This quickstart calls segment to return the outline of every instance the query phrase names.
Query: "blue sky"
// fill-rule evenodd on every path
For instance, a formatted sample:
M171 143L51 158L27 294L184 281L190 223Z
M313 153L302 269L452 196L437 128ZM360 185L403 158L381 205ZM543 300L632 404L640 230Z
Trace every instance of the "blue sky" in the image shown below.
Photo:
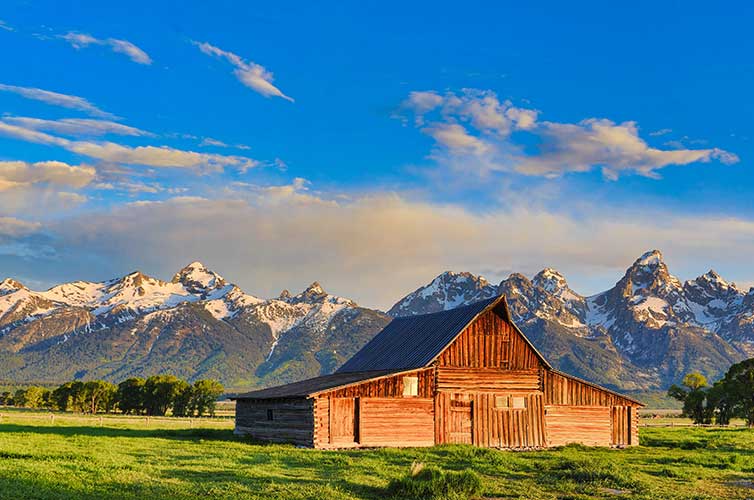
M706 2L633 2L623 7L600 2L516 4L499 2L355 3L145 2L41 2L8 0L0 9L0 270L38 288L69 279L105 279L137 268L165 279L191 260L200 260L239 283L247 292L265 296L320 280L332 292L355 298L366 305L384 307L445 269L468 270L498 281L514 270L531 274L548 265L562 270L577 292L592 293L610 286L631 261L648 248L661 248L673 272L686 280L713 268L746 287L754 282L750 253L754 248L754 175L751 170L754 71L750 30L754 7L747 3L719 5Z

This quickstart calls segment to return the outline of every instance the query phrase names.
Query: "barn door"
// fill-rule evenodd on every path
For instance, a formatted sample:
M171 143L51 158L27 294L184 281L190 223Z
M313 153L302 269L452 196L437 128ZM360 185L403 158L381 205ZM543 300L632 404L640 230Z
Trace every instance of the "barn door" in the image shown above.
M459 400L453 399L450 403L450 419L449 442L463 444L473 444L473 402L466 400Z
M353 444L358 442L358 411L359 407L357 398L333 398L330 402L330 442L333 444Z

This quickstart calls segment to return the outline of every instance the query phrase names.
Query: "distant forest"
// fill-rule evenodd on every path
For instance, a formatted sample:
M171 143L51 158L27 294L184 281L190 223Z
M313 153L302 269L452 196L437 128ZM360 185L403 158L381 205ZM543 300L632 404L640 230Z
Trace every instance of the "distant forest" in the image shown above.
M165 415L169 413L175 416L214 416L217 400L224 392L224 387L220 382L210 379L198 380L191 384L172 375L157 375L146 378L130 378L117 385L102 380L80 381L69 381L53 389L37 386L30 386L15 390L5 390L0 393L0 405L13 406L26 408L81 412L90 414L119 412L125 414L157 416Z

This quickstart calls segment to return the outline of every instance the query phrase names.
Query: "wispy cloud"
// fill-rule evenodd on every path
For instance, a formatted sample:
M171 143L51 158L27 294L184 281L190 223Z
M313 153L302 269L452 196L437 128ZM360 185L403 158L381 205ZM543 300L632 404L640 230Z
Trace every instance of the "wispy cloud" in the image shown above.
M53 132L69 136L98 136L111 134L115 135L130 136L146 136L151 137L155 134L136 128L124 125L116 122L105 120L69 118L54 120L25 117L7 116L2 118L3 122L14 124L28 129Z
M540 111L515 106L509 101L501 102L493 92L467 89L460 93L449 92L443 95L433 91L412 92L400 107L413 113L415 126L435 140L436 148L432 155L436 159L467 169L512 171L535 176L555 177L571 172L585 172L599 167L606 178L616 180L621 174L632 173L656 178L658 170L671 165L685 165L716 160L726 164L739 162L738 156L719 148L662 150L651 146L639 136L639 128L635 122L616 123L607 119L590 118L576 123L562 123L539 120ZM522 140L516 133L528 135L535 140Z
M207 146L229 148L233 148L243 150L247 150L251 149L248 145L242 144L229 144L217 139L209 137L204 137L199 144L201 146Z
M60 36L76 49L80 49L88 47L92 45L107 46L116 53L120 53L125 55L134 62L140 64L149 65L153 62L150 56L144 51L134 44L126 40L112 38L100 39L96 38L89 34L77 32L71 32Z
M39 222L33 222L11 217L0 217L0 242L3 237L15 237L26 236L40 229L41 225Z
M48 161L31 163L20 161L0 161L0 192L12 189L27 188L37 184L47 184L77 188L81 188L93 181L96 175L96 171L93 167L86 165L71 165L58 161Z
M76 96L54 92L37 88L15 86L0 83L0 91L10 92L21 96L28 99L44 102L48 104L82 111L94 116L111 119L117 118L108 112L103 111L84 98Z
M202 153L178 149L166 146L146 146L130 147L111 142L76 141L34 130L0 120L0 134L29 142L60 147L74 153L105 162L120 164L159 167L188 168L204 170L220 170L225 167L232 167L243 171L258 166L259 162L251 158L239 156Z
M672 129L666 128L664 128L659 130L655 131L649 133L649 135L654 137L666 135L672 133Z
M272 83L274 81L273 74L262 66L251 61L244 60L243 58L231 52L223 50L206 42L193 42L199 49L202 53L212 56L223 58L232 64L235 68L234 73L240 82L262 95L266 97L280 97L294 103L294 99L286 95Z
M207 137L206 137L200 142L200 146L209 146L224 147L228 147L228 144L225 143L219 140Z
M15 31L15 29L4 21L2 20L0 20L0 29L7 31Z

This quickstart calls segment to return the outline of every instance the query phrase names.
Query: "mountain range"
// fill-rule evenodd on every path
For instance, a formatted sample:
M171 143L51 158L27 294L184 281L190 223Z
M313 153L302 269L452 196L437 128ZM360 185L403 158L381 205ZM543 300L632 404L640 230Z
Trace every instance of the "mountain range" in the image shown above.
M105 378L116 382L131 376L171 373L187 379L217 378L230 388L252 388L287 382L332 372L395 317L446 310L504 293L516 322L555 367L604 385L628 391L662 390L691 370L699 370L714 380L733 363L754 355L754 289L744 292L712 271L684 284L670 274L659 250L641 255L611 289L586 298L571 289L561 273L548 267L530 279L516 272L497 285L469 272L443 272L428 284L400 299L387 313L359 306L353 300L329 294L316 282L296 296L284 290L278 298L264 299L248 294L198 262L190 263L167 282L136 272L106 282L70 282L40 293L10 278L0 282L0 381L11 383L57 383L74 378Z

